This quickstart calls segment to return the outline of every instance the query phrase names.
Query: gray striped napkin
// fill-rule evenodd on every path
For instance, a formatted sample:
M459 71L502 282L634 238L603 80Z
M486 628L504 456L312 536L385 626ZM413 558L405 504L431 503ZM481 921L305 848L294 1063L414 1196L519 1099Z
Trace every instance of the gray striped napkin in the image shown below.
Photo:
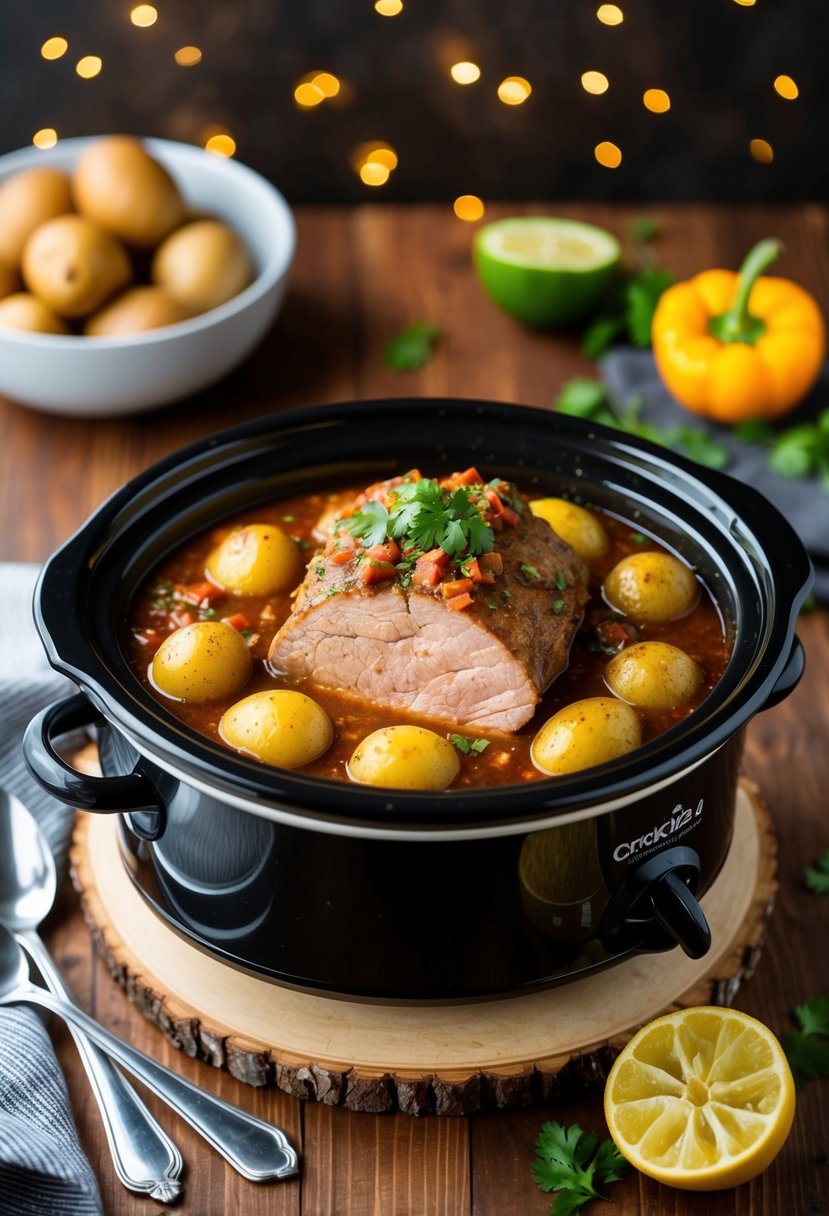
M0 1009L0 1216L101 1216L102 1208L95 1176L80 1146L72 1118L65 1083L46 1030L34 1009L22 1007ZM31 606L37 567L20 564L1 564L0 569L0 703L4 707L0 737L0 782L33 812L49 841L61 872L65 864L72 824L72 813L40 790L25 768L19 747L27 722L43 705L71 686L49 668L33 624Z

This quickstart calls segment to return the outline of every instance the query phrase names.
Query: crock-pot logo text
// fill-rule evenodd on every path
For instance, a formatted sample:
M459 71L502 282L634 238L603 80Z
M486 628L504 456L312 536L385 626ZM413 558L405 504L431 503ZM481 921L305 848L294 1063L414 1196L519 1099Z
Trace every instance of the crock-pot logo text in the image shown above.
M618 862L624 861L641 852L650 850L660 842L685 834L694 821L702 815L704 799L700 799L695 808L682 806L681 802L675 806L668 819L641 836L618 845L613 853L614 860Z

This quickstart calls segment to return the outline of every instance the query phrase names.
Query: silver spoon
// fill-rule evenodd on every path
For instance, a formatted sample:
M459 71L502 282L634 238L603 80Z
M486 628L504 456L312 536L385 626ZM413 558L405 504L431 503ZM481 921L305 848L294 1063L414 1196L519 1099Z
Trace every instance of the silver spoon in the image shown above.
M69 1026L98 1105L117 1176L126 1188L165 1203L172 1203L180 1195L183 1160L178 1149L119 1070L78 1029ZM72 998L36 929L52 907L56 894L56 873L51 851L34 817L17 798L0 788L0 923L13 932L19 944L28 951L50 991L70 1002Z
M112 1058L154 1092L184 1119L243 1176L253 1181L290 1177L298 1172L297 1155L281 1130L204 1091L113 1035L72 1003L33 985L30 981L26 956L10 932L0 925L0 1005L24 1003L41 1006L60 1016L70 1025L80 1029Z

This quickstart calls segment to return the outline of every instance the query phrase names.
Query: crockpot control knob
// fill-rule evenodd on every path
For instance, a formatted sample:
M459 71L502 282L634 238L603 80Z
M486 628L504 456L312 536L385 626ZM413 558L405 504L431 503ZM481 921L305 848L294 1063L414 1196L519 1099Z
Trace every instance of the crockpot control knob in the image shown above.
M707 951L711 943L711 932L700 905L683 878L675 870L669 870L648 891L656 920L690 958L701 958Z
M710 929L696 896L700 879L700 859L695 850L685 846L671 848L658 853L629 873L621 886L612 896L603 917L601 939L606 949L615 953L631 950L663 950L678 944L691 958L700 958L707 952L711 941Z

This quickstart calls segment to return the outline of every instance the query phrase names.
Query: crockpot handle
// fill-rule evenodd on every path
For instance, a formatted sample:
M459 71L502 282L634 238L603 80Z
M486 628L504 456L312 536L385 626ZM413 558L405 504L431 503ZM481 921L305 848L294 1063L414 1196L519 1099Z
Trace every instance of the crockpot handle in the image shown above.
M61 802L88 811L107 813L150 811L161 817L160 797L150 780L140 772L119 776L94 776L80 772L65 761L56 750L53 740L71 731L90 726L102 717L85 693L81 692L50 704L34 717L27 728L22 744L24 759L31 773L42 787Z
M762 708L765 709L773 707L783 700L795 689L803 674L805 667L805 654L803 646L798 637L795 636L785 665L772 690Z

